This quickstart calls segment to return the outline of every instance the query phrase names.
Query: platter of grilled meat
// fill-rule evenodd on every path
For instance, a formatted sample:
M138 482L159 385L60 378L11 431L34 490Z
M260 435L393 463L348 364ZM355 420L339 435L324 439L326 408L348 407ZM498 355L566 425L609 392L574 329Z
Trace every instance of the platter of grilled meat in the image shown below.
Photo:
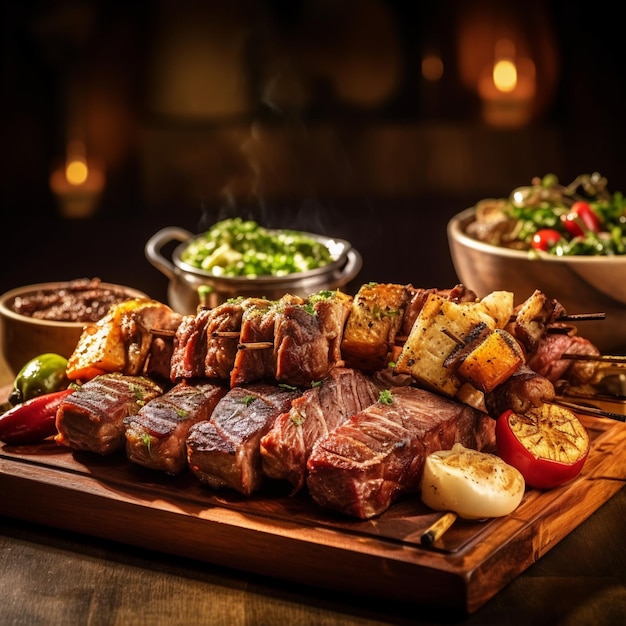
M420 502L419 486L426 455L458 444L495 452L494 419L508 407L520 412L543 402L563 402L562 389L594 388L604 363L597 349L576 331L576 318L539 291L517 304L511 292L496 292L480 299L460 285L450 289L420 289L407 285L370 283L351 296L338 291L317 293L305 298L287 295L277 301L242 297L183 317L155 300L136 300L114 307L103 321L87 326L68 364L68 376L80 384L62 403L57 414L57 436L37 444L0 447L1 513L82 533L304 584L472 613L541 556L620 489L626 478L626 455L615 453L626 441L626 432L621 415L580 404L580 416L590 436L591 451L579 477L551 491L528 489L518 509L507 517L476 522L458 521L441 539L424 546L420 537L441 515Z

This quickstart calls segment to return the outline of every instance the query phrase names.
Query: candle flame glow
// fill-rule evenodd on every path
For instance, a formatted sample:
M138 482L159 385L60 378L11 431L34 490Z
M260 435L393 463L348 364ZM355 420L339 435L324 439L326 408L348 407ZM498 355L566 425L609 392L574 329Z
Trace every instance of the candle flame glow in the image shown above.
M84 184L88 177L89 173L88 167L84 160L78 159L73 159L67 163L65 170L66 179L71 185L78 186Z
M516 66L514 62L508 59L500 59L494 64L493 71L493 78L494 84L498 90L504 93L509 93L515 90L518 79Z

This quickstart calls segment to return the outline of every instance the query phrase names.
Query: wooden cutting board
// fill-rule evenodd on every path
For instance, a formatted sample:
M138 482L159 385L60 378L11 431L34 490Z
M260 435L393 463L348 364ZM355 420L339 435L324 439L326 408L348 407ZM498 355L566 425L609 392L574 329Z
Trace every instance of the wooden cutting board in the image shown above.
M34 446L0 447L0 514L76 532L313 586L440 608L447 613L472 613L581 523L622 487L626 478L626 424L608 419L581 416L592 438L590 455L578 479L551 491L528 490L519 508L508 517L481 522L457 521L441 540L428 549L420 544L420 535L441 515L428 510L415 495L398 503L377 519L365 521L352 520L318 508L305 493L290 498L286 485L273 484L249 499L226 491L215 492L200 484L190 472L171 478L132 464L122 454L104 459L88 453L71 452L49 441Z

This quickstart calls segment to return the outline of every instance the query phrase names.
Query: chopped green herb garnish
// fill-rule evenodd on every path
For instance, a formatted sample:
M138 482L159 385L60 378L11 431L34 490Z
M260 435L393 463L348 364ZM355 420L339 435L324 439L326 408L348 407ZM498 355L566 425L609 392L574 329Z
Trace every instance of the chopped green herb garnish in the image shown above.
M387 389L388 390L382 390L379 395L379 402L383 404L387 404L388 405L393 403L393 399L391 390Z

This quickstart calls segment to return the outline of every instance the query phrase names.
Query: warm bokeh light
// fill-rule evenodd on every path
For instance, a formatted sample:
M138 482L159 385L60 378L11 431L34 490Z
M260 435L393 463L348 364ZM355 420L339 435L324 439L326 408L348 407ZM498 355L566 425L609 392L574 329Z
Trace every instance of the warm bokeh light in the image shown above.
M444 70L443 62L439 56L434 54L431 54L424 57L422 61L422 74L425 79L432 82L436 82L442 78Z
M65 174L68 182L74 186L78 186L84 184L88 177L89 172L86 163L80 159L76 159L71 161L66 165Z
M498 90L504 93L508 93L514 91L517 84L517 69L513 61L506 59L500 59L494 64L493 71L493 80L495 85Z

